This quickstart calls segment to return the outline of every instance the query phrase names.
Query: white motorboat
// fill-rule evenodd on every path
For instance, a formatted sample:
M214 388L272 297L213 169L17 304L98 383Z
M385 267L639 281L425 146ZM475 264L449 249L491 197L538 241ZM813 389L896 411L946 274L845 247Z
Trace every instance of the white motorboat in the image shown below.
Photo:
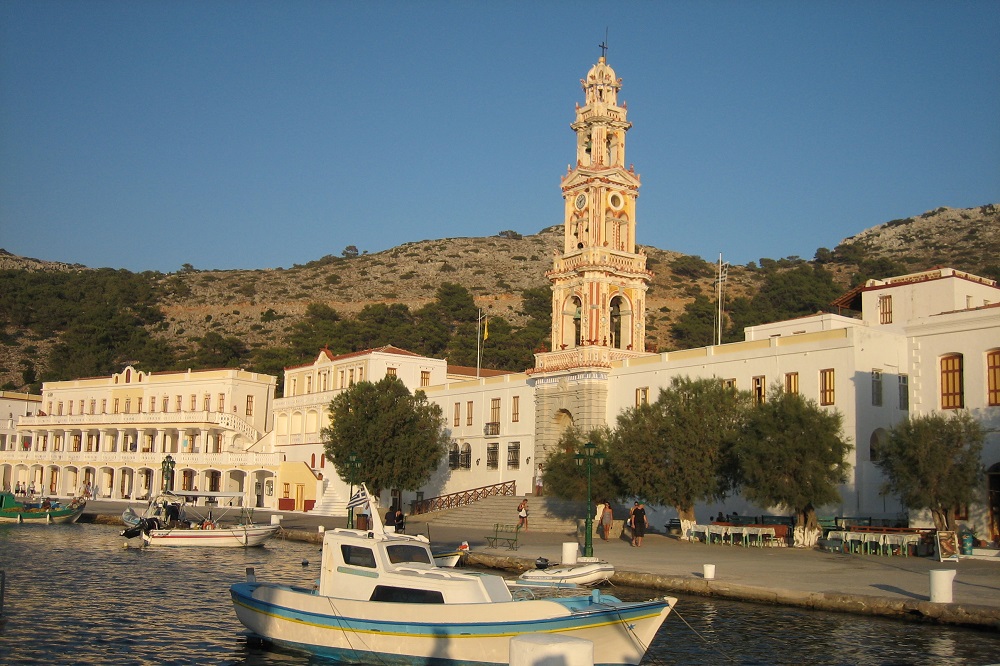
M610 563L593 558L580 558L577 564L551 567L540 567L533 570L526 571L519 576L519 582L526 584L536 584L567 583L584 586L598 584L606 581L614 575L615 571L614 566Z
M498 575L437 567L426 536L385 533L375 506L369 506L373 524L368 531L338 528L325 531L319 586L258 582L251 568L247 573L247 581L230 586L237 618L253 635L270 642L329 658L365 663L508 664L510 639L521 635L540 633L586 639L594 644L594 664L638 664L677 599L666 597L640 602L625 602L596 590L555 598L540 598L532 593L513 595L505 580ZM372 504L364 485L350 505Z
M120 534L127 538L141 537L144 546L258 547L281 530L280 525L259 525L252 522L252 511L242 505L243 493L174 491L165 492L153 498L142 514L138 514L130 507L123 512L122 519L127 527ZM225 515L234 511L239 513L239 520L234 524L225 523Z

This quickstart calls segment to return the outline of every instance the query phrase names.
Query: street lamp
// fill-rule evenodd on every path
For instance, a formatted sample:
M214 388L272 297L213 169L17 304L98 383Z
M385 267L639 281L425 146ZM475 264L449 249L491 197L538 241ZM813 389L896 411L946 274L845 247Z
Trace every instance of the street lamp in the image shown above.
M574 457L577 465L586 465L587 477L587 506L585 526L585 538L584 557L593 557L592 534L593 530L592 491L592 464L603 465L605 458L605 454L597 450L597 445L589 442L583 446L581 453L577 453Z
M350 491L349 502L353 497L357 471L361 463L358 457L355 453L351 453L347 458L348 470L348 474L350 485ZM354 528L354 507L349 505L348 512L348 521L347 526L350 530Z
M163 485L164 490L168 490L172 489L172 483L173 473L176 463L169 453L164 459L162 463Z

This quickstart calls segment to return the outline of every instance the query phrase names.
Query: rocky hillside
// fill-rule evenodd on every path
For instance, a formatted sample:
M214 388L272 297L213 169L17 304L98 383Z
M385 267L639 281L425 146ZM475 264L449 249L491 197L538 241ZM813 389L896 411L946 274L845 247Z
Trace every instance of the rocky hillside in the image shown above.
M992 204L970 209L939 208L915 217L894 220L870 229L843 241L844 245L862 246L869 255L890 259L908 266L949 266L966 270L974 273L989 272L988 268L1000 265L1000 204Z
M183 349L209 331L241 338L250 348L279 345L286 330L302 317L309 303L323 303L349 317L370 303L405 303L412 311L433 300L438 286L447 281L466 286L481 307L519 327L524 324L519 293L524 289L550 286L544 272L551 269L553 255L562 251L562 225L522 237L510 231L489 238L454 238L408 243L383 252L347 258L331 256L287 269L211 271L186 270L157 277L165 297L159 302L166 319L153 332ZM881 260L904 272L945 265L996 278L1000 270L1000 204L970 209L940 208L909 219L891 221L844 240L837 249L818 249L816 257L846 291L864 261ZM699 293L714 300L715 266L671 251L645 246L649 267L655 275L647 297L648 315L647 330L659 349L671 348L670 326ZM752 265L729 267L727 297L754 294L763 272ZM0 383L21 384L18 370L25 346L23 337L17 344L0 345ZM0 249L0 269L86 271L85 267L18 257ZM44 353L45 341L31 339L35 354Z

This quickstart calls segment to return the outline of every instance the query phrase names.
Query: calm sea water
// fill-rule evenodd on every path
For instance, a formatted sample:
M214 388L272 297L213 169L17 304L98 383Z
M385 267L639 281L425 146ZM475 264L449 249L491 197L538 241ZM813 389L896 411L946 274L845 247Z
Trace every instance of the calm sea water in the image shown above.
M60 526L0 526L0 568L6 572L6 596L0 628L0 664L22 665L29 664L248 664L256 666L329 663L296 652L262 648L249 644L233 612L228 585L245 579L245 567L254 566L259 579L310 585L318 576L320 555L318 545L272 540L266 547L253 549L125 549L117 527L85 524ZM1000 662L999 633L930 626L844 615L685 597L661 629L643 664L894 664L979 665ZM653 592L616 589L615 594L627 598L651 598Z

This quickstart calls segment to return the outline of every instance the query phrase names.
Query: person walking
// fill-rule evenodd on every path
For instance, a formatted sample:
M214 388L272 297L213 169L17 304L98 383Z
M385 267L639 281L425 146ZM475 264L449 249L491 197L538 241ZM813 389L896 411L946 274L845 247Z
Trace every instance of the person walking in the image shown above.
M648 525L648 519L644 508L644 504L640 502L636 502L631 514L632 540L632 546L637 547L641 547L643 538Z
M543 465L539 463L535 478L535 497L541 497L543 493Z
M519 516L518 528L523 528L526 532L528 529L528 501L525 497L518 506L518 518Z

